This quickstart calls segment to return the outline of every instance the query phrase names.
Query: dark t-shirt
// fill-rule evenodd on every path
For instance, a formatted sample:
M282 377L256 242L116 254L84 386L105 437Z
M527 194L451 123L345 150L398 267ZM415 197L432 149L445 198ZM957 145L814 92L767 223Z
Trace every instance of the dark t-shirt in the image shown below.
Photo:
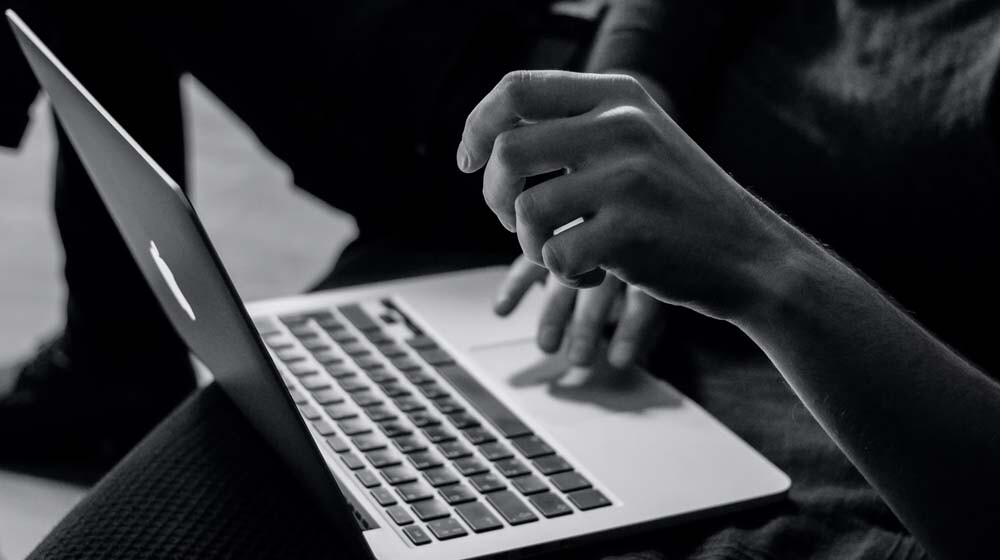
M1000 359L988 323L1000 314L997 236L1000 213L996 76L1000 65L1000 2L977 0L906 2L865 0L757 3L722 0L692 2L634 0L615 4L596 54L596 68L634 68L659 78L676 101L678 120L728 172L877 283L935 333L992 374L1000 373Z

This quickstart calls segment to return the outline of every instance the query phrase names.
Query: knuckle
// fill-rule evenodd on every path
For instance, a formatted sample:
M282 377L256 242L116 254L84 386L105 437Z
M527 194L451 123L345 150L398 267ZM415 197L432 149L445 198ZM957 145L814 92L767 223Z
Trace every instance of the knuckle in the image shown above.
M647 94L644 88L636 78L632 76L623 74L620 77L621 88L623 93L627 98L637 100L646 98Z
M504 131L497 135L494 142L493 151L494 156L499 164L503 167L512 169L517 168L518 163L523 160L523 154L522 145L516 132L508 130Z
M607 116L608 124L614 131L617 141L632 146L647 146L654 140L655 130L646 111L635 105L622 105L609 112Z
M500 86L503 97L514 107L521 107L529 84L532 78L532 72L525 70L517 70L508 73L501 79Z
M535 226L540 221L542 212L539 204L536 198L530 189L519 194L514 202L515 213L519 220L526 225L531 226Z

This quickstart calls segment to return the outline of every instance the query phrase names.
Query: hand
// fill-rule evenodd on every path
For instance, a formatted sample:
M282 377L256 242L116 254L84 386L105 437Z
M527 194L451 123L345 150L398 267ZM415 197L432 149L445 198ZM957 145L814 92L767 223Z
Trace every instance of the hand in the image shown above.
M547 297L537 331L537 341L539 348L548 353L555 353L566 343L569 362L579 366L591 366L597 357L604 327L618 319L608 350L608 361L615 368L624 370L629 368L646 353L662 329L663 304L636 288L627 285L610 273L600 286L581 290L569 288L556 281L546 282ZM529 261L522 255L515 260L499 290L495 307L496 313L503 316L513 311L533 284L544 282L549 275L548 270Z
M487 203L508 230L516 232L525 258L550 270L561 283L574 288L597 286L604 281L605 271L661 300L684 305L716 318L729 318L743 311L766 286L766 271L787 253L782 251L792 239L788 225L738 185L701 150L650 97L635 79L619 75L600 75L550 71L524 71L508 74L474 109L467 119L458 153L459 167L468 174L484 167L483 190ZM560 170L568 172L524 191L525 178ZM556 231L580 218L583 222L556 235Z

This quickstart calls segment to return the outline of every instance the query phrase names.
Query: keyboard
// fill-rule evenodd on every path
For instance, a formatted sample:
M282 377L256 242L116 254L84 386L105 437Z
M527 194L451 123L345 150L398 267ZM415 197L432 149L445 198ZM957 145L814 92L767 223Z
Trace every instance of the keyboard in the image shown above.
M377 307L392 310L391 314L370 314L359 304L255 320L256 326L278 365L291 396L308 423L325 441L409 542L416 546L523 525L612 505L607 496L482 385L445 350L389 300L382 300ZM403 322L407 328L388 328Z

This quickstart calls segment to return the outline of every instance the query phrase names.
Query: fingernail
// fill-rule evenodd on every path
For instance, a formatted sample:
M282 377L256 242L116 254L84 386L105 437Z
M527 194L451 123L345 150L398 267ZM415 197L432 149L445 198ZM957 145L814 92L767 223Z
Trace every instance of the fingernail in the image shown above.
M470 156L467 149L462 141L459 145L457 155L457 163L459 168L464 172L468 172L470 165Z
M558 349L560 341L560 333L556 328L549 326L543 326L539 328L538 337L538 343L540 348L544 351L549 352L553 352Z
M593 341L585 337L573 338L571 342L568 356L571 363L578 365L584 365L589 363L593 348Z
M506 315L510 311L509 307L511 302L510 297L507 293L499 295L494 303L494 312L499 315Z
M609 354L608 359L611 365L618 369L624 369L629 366L634 358L636 347L635 343L625 342L619 342L612 345Z

